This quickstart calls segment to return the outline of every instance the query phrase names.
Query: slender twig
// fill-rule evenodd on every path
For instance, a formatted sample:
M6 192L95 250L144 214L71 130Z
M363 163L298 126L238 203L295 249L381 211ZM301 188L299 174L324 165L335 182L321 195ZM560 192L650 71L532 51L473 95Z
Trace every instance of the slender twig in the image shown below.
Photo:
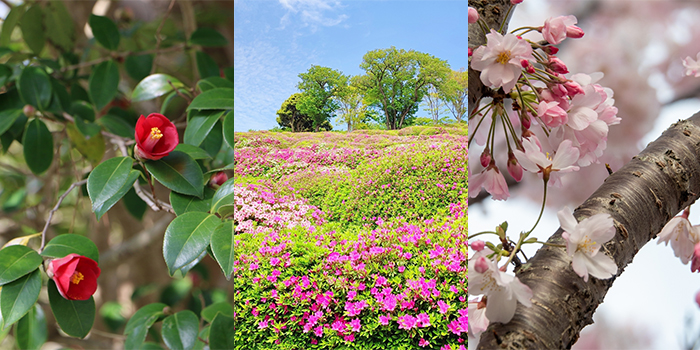
M46 233L51 221L54 214L59 208L62 202L73 189L86 183L88 179L84 179L74 183L59 197L57 202L53 209L49 213L49 215L45 225L42 231L42 240L39 252L43 251L45 244Z
M160 47L162 39L160 34L163 27L167 18L171 12L175 2L175 0L171 0L167 10L157 29L155 36L156 36L156 45L155 49L158 50ZM156 51L154 58L153 63L150 74L154 74L156 70L157 65L158 51Z
M181 43L167 48L159 49L154 49L142 51L131 51L116 53L110 56L101 57L94 60L83 62L77 64L64 67L60 69L60 72L70 71L70 70L83 68L99 64L108 60L115 58L125 58L131 56L151 54L156 54L178 51L185 49L188 47L186 43Z
M179 89L175 87L173 83L169 80L168 81L169 85L175 90L176 94L184 99L188 102L188 105L191 104L192 100L188 97L179 91Z
M96 335L101 336L107 338L125 340L127 337L123 335L105 332L94 328L90 331Z
M152 196L156 205L157 205L159 209L161 209L159 203L160 202L157 198L155 192L155 186L154 188L152 177L148 171L145 171L147 181L150 187ZM139 159L139 164L141 165L142 169L146 170L146 168L143 162Z
M202 293L200 291L199 296L199 297L201 305L201 310L202 310L204 310L206 305L205 300ZM201 311L200 312L200 319L199 328L200 332L203 326L204 318L205 317L201 317ZM208 345L209 343L208 341L198 336L198 339Z

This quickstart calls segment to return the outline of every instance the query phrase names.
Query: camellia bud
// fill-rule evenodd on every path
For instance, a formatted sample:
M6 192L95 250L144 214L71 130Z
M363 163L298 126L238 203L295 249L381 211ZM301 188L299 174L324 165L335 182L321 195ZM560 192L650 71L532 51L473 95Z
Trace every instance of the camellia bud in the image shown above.
M35 113L35 109L33 106L29 105L25 105L23 109L23 114L28 117L33 116Z
M211 177L210 184L212 187L217 188L227 181L228 180L228 176L223 172L219 172L217 173Z
M523 169L522 167L517 160L512 151L509 151L508 156L507 169L510 175L518 182L520 182L522 178L523 174Z
M486 147L482 153L480 157L480 161L482 166L485 167L487 167L491 161L491 157L490 152L488 147Z

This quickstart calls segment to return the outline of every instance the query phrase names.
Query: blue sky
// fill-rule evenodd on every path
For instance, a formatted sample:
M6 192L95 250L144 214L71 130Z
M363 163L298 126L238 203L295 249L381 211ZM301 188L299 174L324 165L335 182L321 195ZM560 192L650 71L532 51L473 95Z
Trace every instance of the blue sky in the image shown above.
M235 131L266 130L276 127L276 112L290 95L297 92L298 74L306 71L313 65L325 66L342 71L345 75L358 75L364 72L359 66L365 53L371 50L393 47L424 52L447 61L453 70L467 66L467 0L400 1L396 0L376 1L362 0L235 0L234 23L235 115ZM333 123L336 130L345 130L343 126ZM425 115L422 108L418 115Z

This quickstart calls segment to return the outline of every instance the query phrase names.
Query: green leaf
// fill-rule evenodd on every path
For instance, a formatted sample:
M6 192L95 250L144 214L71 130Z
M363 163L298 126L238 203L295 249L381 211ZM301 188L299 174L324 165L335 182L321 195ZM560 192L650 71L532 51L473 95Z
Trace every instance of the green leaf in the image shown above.
M163 347L159 344L152 342L144 342L141 346L140 350L163 350Z
M214 229L219 225L220 221L216 216L210 214L199 212L188 212L177 217L172 221L166 230L163 246L163 254L171 276L179 269L187 265L199 257L206 249L210 242L210 237Z
M224 74L226 79L232 82L236 82L234 80L234 67L227 67L229 68L224 68Z
M35 107L41 111L43 111L50 105L52 94L52 87L48 76L42 68L31 66L27 66L22 71L17 82L20 96L25 104L29 104Z
M7 83L11 77L13 72L11 67L7 65L4 64L0 64L0 86L6 85L4 84Z
M11 9L4 21L0 30L0 46L8 46L10 43L11 35L13 30L20 20L24 14L26 10L26 5L21 5Z
M223 272L225 277L230 280L232 274L234 257L233 250L233 234L234 232L233 221L227 221L219 226L212 234L210 243L212 251Z
M228 45L228 41L224 36L214 29L206 27L202 27L193 32L190 38L190 43L193 45L199 45L207 47L223 47Z
M217 121L203 142L200 146L202 148L211 156L215 158L218 154L223 144L222 126L222 122L218 119Z
M234 318L226 316L222 314L218 314L212 322L210 327L209 346L211 350L217 350L234 349L234 338L235 332L231 331L234 329Z
M40 255L50 258L62 258L73 253L87 257L99 263L99 252L94 242L86 237L75 234L60 234L49 241Z
M21 319L37 302L41 288L41 278L39 269L35 269L33 272L4 286L0 295L0 312L2 312L3 324L1 328L5 328Z
M151 70L153 62L153 54L145 54L147 55L128 56L125 61L125 68L128 75L132 78L137 81L141 81L148 76Z
M203 199L198 198L193 196L183 195L173 191L170 194L170 202L177 216L185 213L194 211L199 212L208 212L214 191L207 187L205 190L205 194Z
M124 347L127 349L140 349L146 337L148 330L160 317L164 315L164 310L168 305L161 303L151 303L139 309L136 312L127 323L124 333L127 337Z
M136 193L132 186L127 193L123 196L123 202L128 212L133 216L139 220L142 220L144 214L147 208L146 204Z
M224 205L218 208L217 213L220 217L225 218L233 214L234 210L234 205L232 204L227 204L229 205Z
M186 153L195 160L200 159L211 159L212 157L205 151L202 148L182 143L176 146L175 151L178 151Z
M35 304L24 317L19 320L15 327L15 333L18 349L35 350L39 350L44 343L46 342L48 333L46 319L42 308L39 304Z
M67 334L73 337L84 338L90 331L94 322L96 312L94 299L92 296L87 300L70 300L63 298L60 294L54 281L50 279L48 283L48 292L50 305L55 318L61 329Z
M203 319L208 322L211 323L218 314L222 314L226 316L233 317L234 311L232 305L225 301L221 301L210 305L205 308L201 313Z
M99 64L93 69L89 79L89 87L88 89L90 98L98 111L111 102L115 95L116 95L119 82L119 70L117 65L112 59Z
M216 88L202 93L195 98L187 109L188 111L192 109L234 109L234 89L228 88Z
M23 113L21 109L10 109L6 110L0 111L0 134L5 133L12 126L19 116Z
M212 200L212 206L210 211L213 213L216 213L220 207L231 204L233 204L234 195L233 191L234 187L234 178L231 178L219 187Z
M46 27L51 29L47 31L48 38L55 44L60 47L65 51L72 51L74 44L74 23L71 16L62 1L48 1L45 15Z
M199 146L202 143L224 112L220 110L204 110L202 111L195 111L189 119L187 125L184 135L184 143L195 146Z
M203 79L199 80L197 83L197 87L203 92L217 88L234 88L234 83L217 75L218 76L213 76ZM201 71L200 74L201 76Z
M201 51L196 51L196 64L201 78L219 77L219 68L216 62L206 53Z
M98 133L94 136L88 139L82 134L74 124L67 123L66 126L66 131L69 138L79 152L94 166L98 165L102 159L105 153L105 143L104 138L101 133Z
M116 157L108 160L97 166L89 175L87 185L89 196L92 202L92 209L95 213L98 219L118 201L128 190L138 176L138 172L132 174L133 159L129 157Z
M22 36L27 45L33 52L33 53L38 55L42 50L46 41L45 32L43 24L43 12L40 5L36 4L29 8L22 17L19 24L22 30Z
M204 184L203 175L201 169L194 159L186 153L174 151L167 156L157 161L147 161L145 165L147 169L161 184L170 189L177 192L202 198Z
M181 111L185 109L189 103L189 102L181 96L175 91L173 91L166 95L164 99L160 110L160 114L167 115L177 114L181 114ZM190 94L187 90L183 88L179 88L178 92L186 96L190 96Z
M199 320L195 313L189 310L186 310L167 317L163 320L162 333L163 340L171 350L189 350L193 348L197 339L199 328Z
M132 102L136 102L148 100L167 94L169 92L173 91L173 85L177 88L184 87L184 84L174 77L164 74L154 74L148 76L139 82L132 94ZM168 83L168 82L172 82L172 86Z
M63 111L69 112L71 107L71 100L70 96L67 91L66 87L57 79L50 77L53 92L50 105L47 108L48 111L56 114L61 115Z
M235 147L234 146L234 112L230 112L224 117L223 128L223 136L226 141L231 148Z
M115 23L107 17L99 16L91 14L89 20L89 24L96 40L104 47L113 51L118 49L120 38L119 30Z
M117 116L110 114L106 114L96 121L107 129L110 132L119 136L130 138L134 138L135 134L135 128L123 119Z
M34 270L41 264L43 260L35 250L22 245L12 245L4 248L0 250L0 285L4 285L16 280Z
M51 166L53 159L53 152L54 148L52 135L42 120L35 118L27 124L22 140L24 156L28 166L33 173L38 175L44 172Z

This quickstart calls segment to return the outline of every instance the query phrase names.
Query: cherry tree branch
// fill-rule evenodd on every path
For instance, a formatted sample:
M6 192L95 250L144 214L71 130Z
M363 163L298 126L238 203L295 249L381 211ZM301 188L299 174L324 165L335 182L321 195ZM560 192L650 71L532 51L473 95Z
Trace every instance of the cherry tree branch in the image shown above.
M58 199L56 204L50 212L47 220L43 229L41 233L42 240L41 241L41 245L39 249L40 254L43 250L45 245L46 239L46 234L51 221L54 214L59 208L62 202L73 189L77 187L81 186L87 182L87 179L83 179L72 184Z
M615 220L616 234L613 240L604 245L600 253L611 255L618 267L619 275L644 245L654 238L671 218L700 197L700 112L689 119L676 123L622 168L611 175L573 214L580 220L602 212L608 214ZM570 258L563 247L544 246L520 269L516 272L516 276L533 290L532 307L517 306L514 318L508 324L494 323L482 334L478 349L569 348L578 340L579 332L587 325L592 323L592 316L617 277L601 280L591 277L587 283L572 270ZM548 239L547 243L560 245L566 243L560 235L564 232L560 229Z

